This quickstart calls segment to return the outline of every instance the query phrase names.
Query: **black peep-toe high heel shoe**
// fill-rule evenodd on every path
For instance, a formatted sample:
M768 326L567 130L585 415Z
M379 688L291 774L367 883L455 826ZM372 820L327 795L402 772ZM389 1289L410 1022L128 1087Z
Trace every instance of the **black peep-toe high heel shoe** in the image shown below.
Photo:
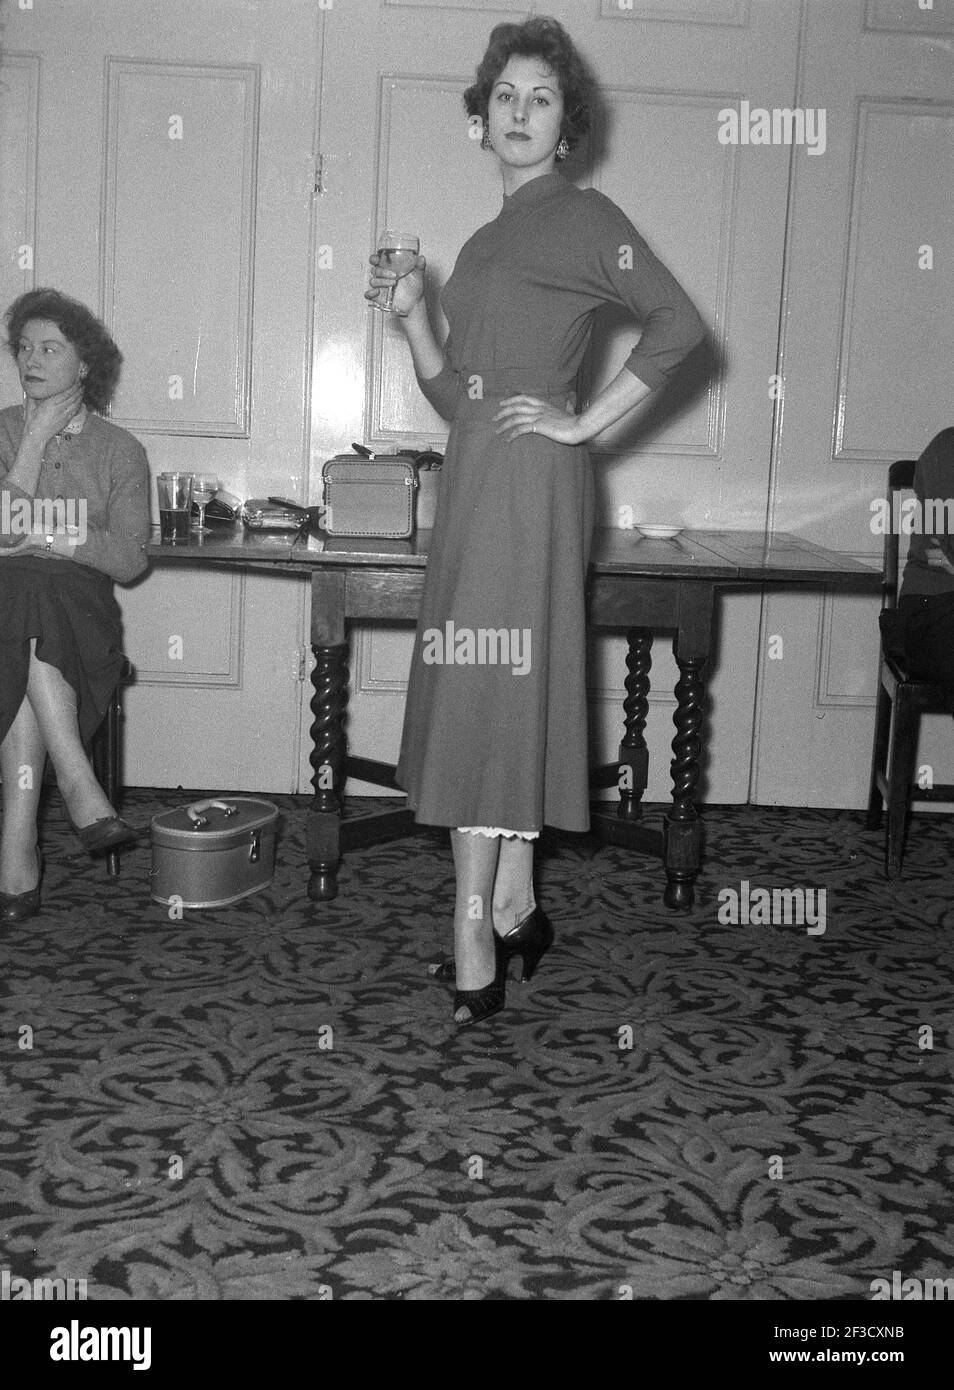
M543 955L554 942L554 928L546 915L537 905L528 916L508 933L502 936L495 935L495 946L504 963L504 975L511 959L519 954L522 962L521 984L530 982ZM428 967L431 977L443 982L453 983L457 977L454 959Z
M495 935L495 975L488 985L480 989L467 991L455 990L453 1009L458 1030L472 1026L489 1018L502 1010L505 1003L507 964L508 960L500 945L500 938ZM468 1008L470 1016L461 1022L456 1020L457 1011L462 1008Z

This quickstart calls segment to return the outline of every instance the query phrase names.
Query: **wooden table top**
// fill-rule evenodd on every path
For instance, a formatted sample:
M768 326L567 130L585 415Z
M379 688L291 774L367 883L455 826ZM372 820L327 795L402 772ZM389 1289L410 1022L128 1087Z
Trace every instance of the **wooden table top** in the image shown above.
M881 570L792 534L737 530L684 530L671 540L649 540L633 530L598 526L594 531L591 559L593 572L610 576L709 579L725 584L763 582L836 582L875 592L881 585ZM356 566L416 569L425 567L431 531L421 529L409 540L328 537L319 532L300 539L293 533L251 531L240 525L215 524L213 532L203 537L192 535L187 543L162 544L155 526L145 552L153 559L180 564L212 563L252 566L288 567L305 571L318 567Z

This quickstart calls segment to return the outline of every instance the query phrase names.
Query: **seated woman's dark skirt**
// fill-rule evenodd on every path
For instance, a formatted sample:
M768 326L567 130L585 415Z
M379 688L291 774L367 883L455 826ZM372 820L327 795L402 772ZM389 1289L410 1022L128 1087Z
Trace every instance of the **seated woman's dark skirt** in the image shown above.
M113 593L113 582L106 574L71 561L22 556L0 559L0 741L5 738L26 694L30 655L30 639L36 638L36 658L58 668L76 693L79 728L84 744L88 744L105 714L123 669L121 614Z
M901 598L898 608L905 653L911 674L920 679L954 684L954 592L935 595L909 595Z

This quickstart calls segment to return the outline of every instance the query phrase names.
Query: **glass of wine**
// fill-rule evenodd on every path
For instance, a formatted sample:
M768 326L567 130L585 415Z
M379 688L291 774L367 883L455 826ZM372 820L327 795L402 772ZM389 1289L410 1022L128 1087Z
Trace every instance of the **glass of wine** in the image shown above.
M403 278L415 268L419 252L419 240L417 236L392 230L386 230L378 237L377 248L380 258L379 268L395 270L399 278ZM395 312L393 304L394 284L379 292L380 299L369 301L370 307L383 312Z
M198 521L190 528L197 534L209 534L212 529L205 525L205 508L220 488L220 482L216 475L209 473L194 473L192 499L199 509Z

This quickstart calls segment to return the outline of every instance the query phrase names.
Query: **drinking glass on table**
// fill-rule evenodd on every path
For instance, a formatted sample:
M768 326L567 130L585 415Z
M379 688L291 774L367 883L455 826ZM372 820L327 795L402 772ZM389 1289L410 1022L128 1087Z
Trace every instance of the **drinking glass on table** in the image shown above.
M193 478L192 500L199 507L199 515L197 524L193 523L192 530L198 534L209 534L212 529L205 525L205 508L220 488L220 481L216 475L209 473L194 473Z
M386 229L378 239L377 250L380 258L379 269L394 270L400 279L413 271L417 263L420 245L418 236ZM380 292L382 297L377 300L369 301L371 308L384 312L395 312L393 304L394 285L389 285L387 289Z
M189 521L193 496L193 474L180 472L164 472L157 476L157 487L162 543L187 542L189 534Z

